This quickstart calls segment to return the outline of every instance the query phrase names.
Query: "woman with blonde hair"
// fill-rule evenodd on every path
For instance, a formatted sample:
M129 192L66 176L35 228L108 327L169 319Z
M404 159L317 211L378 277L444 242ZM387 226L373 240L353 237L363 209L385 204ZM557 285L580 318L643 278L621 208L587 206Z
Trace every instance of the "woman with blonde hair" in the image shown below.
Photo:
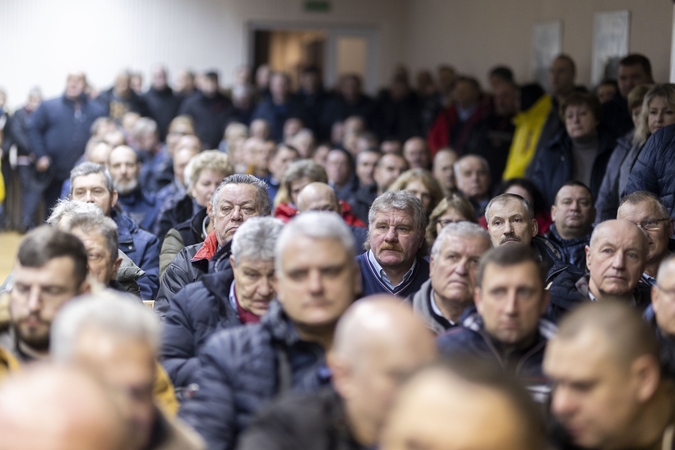
M395 191L406 190L412 193L421 201L424 210L428 216L444 197L442 188L440 184L427 169L415 168L407 171L403 173L393 182L387 191Z
M441 200L431 213L426 231L426 239L430 249L443 228L449 224L465 221L473 223L478 223L475 211L472 205L465 197L458 193L453 193Z

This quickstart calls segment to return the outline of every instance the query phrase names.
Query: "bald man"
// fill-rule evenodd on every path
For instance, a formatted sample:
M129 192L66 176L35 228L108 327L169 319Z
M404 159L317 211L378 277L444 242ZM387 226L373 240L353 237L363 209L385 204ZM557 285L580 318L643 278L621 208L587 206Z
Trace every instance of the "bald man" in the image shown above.
M408 450L412 449L437 450L490 449L517 450L539 450L543 448L543 426L537 409L518 385L499 374L496 368L476 366L475 362L459 360L453 364L441 363L423 370L413 377L401 390L387 422L379 448L383 450Z
M673 421L672 382L661 377L658 346L655 336L634 308L620 302L599 302L583 304L561 321L557 336L549 342L544 361L544 369L555 385L551 403L551 411L567 433L575 448L606 450L635 449L673 449ZM570 448L564 444L555 448Z
M568 311L585 301L596 301L617 300L635 307L642 311L650 304L650 286L640 281L647 260L648 242L645 232L628 220L611 220L600 223L591 234L590 245L586 246L586 256L588 273L578 280L569 280L569 274L561 274L563 284L570 285L570 288L577 291L566 297L552 296L548 314L553 320L558 321Z
M445 194L447 195L455 191L456 187L454 171L454 164L459 156L457 154L453 149L445 148L438 151L434 158L432 171L434 177L441 185Z
M403 156L411 169L417 168L428 169L430 168L430 162L431 156L425 140L420 137L412 137L405 141L403 148Z
M0 450L119 450L128 449L128 429L119 398L114 398L110 392L86 373L75 369L52 365L36 366L9 378L0 387Z
M304 187L298 195L298 209L299 213L310 211L329 211L334 212L342 216L342 207L333 188L326 183L314 182ZM354 237L357 255L364 252L364 244L367 239L367 228L347 224L349 227Z
M389 411L403 379L418 368L434 359L435 351L432 335L421 320L414 315L411 308L392 296L373 296L356 302L342 317L336 330L334 344L326 362L332 373L332 389L308 396L287 397L276 403L253 422L241 439L237 448L241 450L300 449L311 449L315 450L372 448L377 444L386 415Z

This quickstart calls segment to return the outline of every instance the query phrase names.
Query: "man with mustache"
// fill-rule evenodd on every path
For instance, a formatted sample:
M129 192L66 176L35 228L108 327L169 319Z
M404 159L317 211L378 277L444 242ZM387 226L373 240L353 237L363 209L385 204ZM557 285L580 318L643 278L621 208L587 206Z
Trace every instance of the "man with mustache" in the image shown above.
M365 245L367 252L356 257L361 271L362 297L381 293L402 297L406 297L418 291L429 276L429 263L422 257L427 253L425 240L426 216L420 201L410 191L394 191L383 194L374 201L369 212L369 221L368 240Z

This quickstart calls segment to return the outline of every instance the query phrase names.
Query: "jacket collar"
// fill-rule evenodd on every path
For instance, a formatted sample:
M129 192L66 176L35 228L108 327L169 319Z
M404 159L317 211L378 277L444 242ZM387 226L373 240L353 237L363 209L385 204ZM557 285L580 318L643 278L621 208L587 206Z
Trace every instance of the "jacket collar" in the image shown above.
M110 214L111 219L115 222L118 228L119 241L131 240L131 234L138 232L138 226L132 219L120 212L116 209L112 207Z
M273 300L270 305L268 310L261 320L261 325L270 332L273 341L279 341L289 347L299 342L300 339L291 321L284 311L282 306L277 300Z

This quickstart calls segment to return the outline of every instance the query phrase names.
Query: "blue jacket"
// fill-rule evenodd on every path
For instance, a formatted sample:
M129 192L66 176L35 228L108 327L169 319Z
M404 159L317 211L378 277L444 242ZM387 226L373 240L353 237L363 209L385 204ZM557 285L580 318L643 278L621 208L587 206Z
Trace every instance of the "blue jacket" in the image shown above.
M621 197L621 167L629 154L635 152L641 151L641 146L631 143L634 136L634 129L629 134L618 139L614 150L608 161L605 173L596 200L595 206L597 211L596 224L609 220L616 219Z
M152 234L139 228L137 224L131 219L114 209L111 212L111 217L118 227L119 240L118 247L123 252L138 266L146 272L136 280L141 290L141 298L145 300L153 300L157 294L159 283L159 240Z
M212 336L199 354L199 366L194 378L199 387L194 396L182 405L179 416L195 429L205 440L209 450L233 449L240 433L247 427L254 415L263 409L276 397L287 392L316 392L328 384L324 350L319 344L301 341L294 327L278 302L272 302L268 311L259 324L222 330Z
M140 186L132 192L126 195L118 195L118 201L124 213L128 216L144 230L152 232L158 213L158 206L154 194L144 191Z
M670 213L671 217L675 218L675 125L670 125L655 132L648 140L642 150L630 174L625 191L622 195L640 191L646 191L654 193L664 201Z
M586 271L586 261L585 246L590 244L590 233L582 238L574 239L564 239L558 234L555 223L552 223L545 237L558 246L561 252L561 258L564 262L575 266L583 271Z
M305 123L307 122L302 105L294 97L290 97L287 103L282 105L277 105L273 103L271 97L267 97L259 103L252 116L252 120L263 119L269 123L270 127L270 138L278 142L283 142L283 128L286 121L291 118L300 118Z
M50 171L56 180L62 181L69 178L70 172L79 158L83 155L87 142L91 136L90 129L95 119L106 115L105 108L98 102L89 100L83 95L80 99L80 108L77 114L75 110L75 103L64 96L43 102L32 115L29 121L29 137L33 152L38 159L48 155L51 159Z
M162 345L160 353L163 365L175 387L185 387L193 381L193 376L198 364L197 354L209 337L219 330L239 326L241 322L236 311L231 305L229 298L229 291L234 278L232 268L223 271L206 275L199 281L188 285L179 291L171 302L164 323L162 335Z
M429 264L425 259L418 256L416 260L417 264L411 277L407 282L400 285L393 291L381 281L375 269L371 264L368 258L368 251L357 256L356 260L360 267L362 286L361 296L364 297L376 294L387 294L405 298L417 292L421 287L429 278Z

